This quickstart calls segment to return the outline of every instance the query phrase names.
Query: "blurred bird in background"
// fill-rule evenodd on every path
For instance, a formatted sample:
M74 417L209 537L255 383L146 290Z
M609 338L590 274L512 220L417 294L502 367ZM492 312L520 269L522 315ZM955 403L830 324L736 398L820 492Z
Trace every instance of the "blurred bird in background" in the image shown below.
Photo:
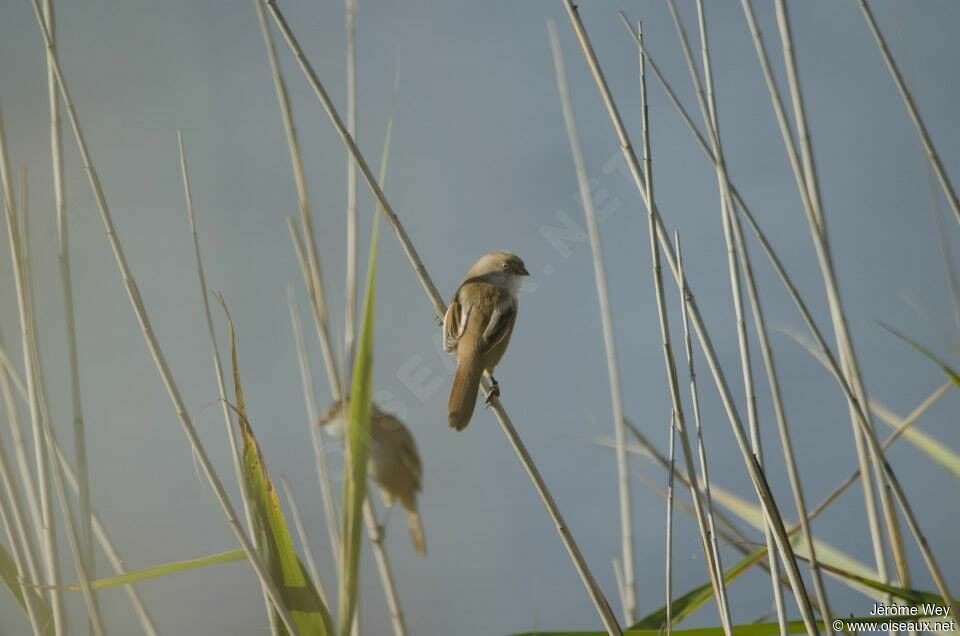
M422 524L417 507L417 498L422 486L422 464L413 436L407 427L394 416L381 410L373 403L370 432L370 445L368 463L368 475L379 485L384 503L388 508L398 500L405 512L412 540L418 553L426 554L426 545ZM348 417L347 404L336 400L318 419L318 426L323 427L334 437L343 437Z

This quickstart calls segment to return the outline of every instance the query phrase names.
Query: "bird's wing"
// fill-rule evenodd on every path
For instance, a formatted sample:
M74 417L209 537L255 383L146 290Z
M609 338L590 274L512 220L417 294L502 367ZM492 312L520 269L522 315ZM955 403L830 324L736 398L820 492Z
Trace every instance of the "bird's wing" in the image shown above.
M457 349L457 344L464 332L470 312L470 308L468 307L465 316L463 307L459 299L459 294L456 294L450 303L444 316L442 329L443 333L443 345L444 349L448 354L453 352Z
M481 348L481 352L485 353L495 348L506 338L510 336L516 316L516 305L511 301L510 303L500 303L490 316L482 335Z
M411 477L415 492L419 492L421 488L422 478L422 463L413 436L409 431L405 429L406 434L403 438L401 446L401 460L403 464L407 469Z

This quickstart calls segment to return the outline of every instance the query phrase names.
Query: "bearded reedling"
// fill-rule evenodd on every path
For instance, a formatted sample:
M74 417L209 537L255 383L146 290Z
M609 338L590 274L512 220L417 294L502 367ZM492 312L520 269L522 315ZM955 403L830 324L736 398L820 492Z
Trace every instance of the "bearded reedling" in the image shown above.
M413 544L418 553L426 554L426 547L424 533L417 507L417 497L422 485L422 464L413 435L398 418L381 410L373 403L370 432L370 444L368 464L368 475L379 485L384 503L389 508L397 500L404 509ZM330 434L341 438L346 427L347 414L346 404L337 400L318 418L317 425L326 428Z
M456 353L457 367L448 402L448 422L453 429L462 430L468 425L474 410L483 371L490 373L493 389L491 395L499 397L499 386L491 374L505 352L511 336L518 310L518 294L523 276L530 276L522 260L512 253L497 250L485 254L469 270L452 298L443 320L444 350L449 353Z

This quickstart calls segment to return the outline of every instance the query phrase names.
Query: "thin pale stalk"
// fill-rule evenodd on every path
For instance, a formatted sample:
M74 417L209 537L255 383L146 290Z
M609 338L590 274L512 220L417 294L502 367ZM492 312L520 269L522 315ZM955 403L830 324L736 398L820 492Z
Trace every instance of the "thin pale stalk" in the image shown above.
M39 347L36 318L33 310L34 298L29 253L29 215L27 201L27 180L24 172L21 176L20 238L15 240L12 252L20 261L20 271L24 279L24 295L17 300L24 305L29 331L29 349L28 354L31 358L31 368L34 375L34 398L37 403L47 459L52 455L55 436L49 412L47 393ZM94 596L83 558L82 549L59 466L55 462L50 472L53 476L54 494L57 499L63 519L68 546L89 618L91 631L99 636L105 633L98 605Z
M397 237L432 305L437 318L441 320L446 308L444 302L398 218L377 182L365 159L343 123L330 98L306 57L274 0L267 0L267 5L296 59L342 140L350 151L360 171L371 190ZM498 419L505 434L518 456L547 510L608 632L620 635L622 631L602 591L591 573L547 487L498 397L492 395L489 400L491 409ZM491 385L488 377L484 376L481 384L485 394L491 396Z
M114 571L116 575L124 575L126 571L122 560L111 541L106 530L95 511L91 509L91 525L94 536ZM157 636L158 632L148 611L135 587L131 584L123 585L144 632L148 636ZM75 496L79 496L79 480L69 464L56 439L53 440L55 452L66 482Z
M138 285L127 263L125 254L115 231L111 214L95 167L92 161L61 70L55 49L44 24L38 0L31 0L44 41L50 54L58 85L93 193L119 270L148 347L188 440L224 512L228 522L261 582L266 586L279 616L292 635L297 633L294 623L282 601L279 592L267 572L244 531L224 488L197 435L155 334L141 297Z
M730 612L723 567L717 539L716 525L714 519L715 513L711 496L708 465L703 433L699 394L696 379L696 374L685 299L687 294L686 285L681 291L681 320L691 399L700 468L699 480L702 485L704 501L704 510L708 530L709 546L716 570L715 576L718 583L718 600L721 604L720 610L729 622ZM683 268L683 262L679 234L675 232L674 237L678 268L681 281L686 280ZM782 578L776 565L776 559L770 559L769 572L775 581L779 582ZM675 471L671 460L669 469L671 478Z
M297 191L299 211L309 270L309 282L307 287L319 340L328 376L336 379L337 384L340 384L333 350L330 346L327 317L320 265L313 226L309 199L297 135L285 82L278 63L274 44L263 8L262 0L254 0L272 74L285 132Z
M868 403L867 393L862 380L834 270L825 221L823 214L817 176L807 124L804 104L797 72L790 25L786 6L783 0L777 0L776 13L799 142L803 173L803 181L808 194L808 210L811 215L808 219L819 260L833 320L843 368L861 406ZM870 443L871 455L879 497L898 574L902 585L910 586L909 568L904 549L899 522L894 509L889 485L884 481L880 464L883 459L874 452L877 445L874 432L869 432L875 439ZM873 425L868 412L864 412L867 426L872 430ZM796 162L791 159L798 182L802 181L800 173L796 171Z
M367 531L371 542L374 547L374 554L380 576L384 584L383 586L390 615L391 625L396 636L406 636L407 632L404 615L400 604L390 564L383 542L384 537L382 525L377 521L369 493L364 503L364 517Z
M21 330L21 346L24 363L30 417L33 433L35 469L37 473L37 479L42 526L35 529L41 537L41 550L45 566L43 583L57 587L60 582L59 563L49 484L48 464L41 417L34 365L35 359L31 352L33 337L28 304L27 275L23 269L26 261L20 255L20 243L21 231L18 224L7 154L3 121L0 113L0 180L2 184L7 226L16 292L18 300L18 314ZM61 591L51 588L48 592L54 620L54 629L57 636L66 632L66 616Z
M734 185L730 182L730 188L736 203L741 213L747 221L775 270L797 307L811 331L817 330L809 311L759 225ZM717 162L702 135L653 60L649 58L656 76L677 111L690 130L701 149L711 162ZM773 96L775 109L782 128L786 130L785 118L776 88L772 81L768 62L748 3L743 3L748 23L754 36L762 66ZM872 497L872 488L868 484L864 490L868 512L875 509ZM867 515L872 537L879 537L879 525L872 523L871 519L876 521L876 514ZM858 446L858 458L865 458L862 449L862 438L856 434L855 439ZM801 184L801 196L806 199L807 195ZM867 473L866 483L871 484L871 475ZM632 32L624 17L625 27ZM885 561L878 561L885 569ZM879 553L882 560L882 549ZM790 133L785 133L786 138Z
M662 273L660 249L657 245L657 230L653 212L655 207L651 205L648 209L648 236L651 253L652 271L664 363L674 416L674 423L679 432L685 465L688 473L694 475L693 454L689 437L689 432L680 395L678 375L671 339ZM719 553L711 548L709 526L701 497L701 493L694 480L689 485L691 497L697 512L698 529L718 612L725 634L730 635L733 630L729 615L722 575L722 568L717 559ZM649 109L647 97L645 59L640 55L640 78L642 141L644 168L642 183L637 181L637 187L641 189L646 201L653 202L654 197L651 148L649 138ZM642 35L638 30L637 37Z
M747 422L750 435L751 450L762 468L763 457L760 439L753 375L743 307L743 297L735 243L733 237L731 198L728 186L726 167L720 139L718 119L713 91L712 70L702 0L697 0L697 11L704 79L701 83L686 34L678 15L673 0L668 0L667 4L674 22L695 90L703 119L708 130L712 149L716 160L715 167L720 198L721 223L723 230L731 292L734 309L737 338L747 411ZM779 565L775 559L771 559L771 582L775 608L781 633L785 634L787 630L787 620L783 597L778 582ZM768 552L773 553L773 538L768 519L763 533Z
M356 166L349 149L346 153L347 178L346 207L346 271L345 294L346 302L344 330L344 353L343 378L352 378L353 352L356 320L357 288L357 181ZM347 128L350 135L356 140L357 136L356 77L357 73L356 54L356 26L357 0L345 0L346 36L346 82L347 104L346 108Z
M820 217L815 211L806 185L785 112L779 92L774 81L767 54L760 35L749 0L742 0L743 11L754 42L761 68L770 93L775 113L788 153L811 229L812 234L822 236ZM873 478L868 473L863 482L863 492L867 521L873 547L875 561L882 580L887 580L887 568L874 493ZM866 470L868 465L862 437L851 414L851 422L858 461L861 470ZM836 326L835 315L831 304L831 316Z
M916 128L922 144L935 174L956 218L960 223L960 205L952 183L944 168L931 138L921 117L910 92L905 83L873 16L872 12L865 0L858 0L859 5L892 77L903 100L908 113Z
M899 422L895 430L883 440L881 448L886 450L909 428L939 399L953 386L952 381L948 381L935 390ZM808 520L815 519L840 497L845 491L862 476L858 468L836 487L808 512ZM721 510L715 510L716 517L722 524L718 529L720 534L733 533L727 541L740 552L745 554L750 551L743 546L750 543L747 538ZM649 456L665 469L669 469L669 462L636 427L627 422L628 429L638 441L640 448L628 447L628 452L640 453ZM675 468L675 476L685 485L689 483L687 475ZM798 522L787 529L787 534L792 535L802 529L802 523ZM641 477L637 476L640 481L645 482Z
M299 315L295 305L292 288L288 286L287 291L288 305L298 358L302 386L307 412L307 425L313 446L324 514L330 544L338 577L341 571L340 558L340 543L338 525L339 516L336 507L336 502L330 483L326 452L322 435L317 426L318 410L313 390L313 379ZM300 239L292 220L288 218L288 226L302 267L303 253ZM339 385L331 384L331 391L336 395L335 399L341 399Z
M11 379L26 402L28 402L26 388L13 369L4 349L2 338L0 336L0 396L4 401L6 413L11 432L20 480L27 502L27 506L34 524L34 529L39 530L42 526L41 518L33 483L33 476L30 470L26 447L16 406L10 384ZM31 540L32 536L27 530L26 536L30 553L36 564L35 549ZM32 572L32 580L36 582L41 581L35 568Z
M201 296L203 302L208 334L210 338L213 365L218 391L218 395L227 433L233 467L239 490L248 531L251 537L255 537L250 501L241 467L241 453L237 441L226 391L226 386L209 301L209 297L201 255L182 135L179 130L177 136L181 175L184 191L186 210L192 238ZM271 604L266 590L262 590L268 617L271 612ZM271 630L275 632L275 622L270 620Z
M29 622L35 634L39 636L43 633L38 609L36 605L38 599L33 585L38 581L35 557L32 553L32 547L24 520L24 516L20 498L7 463L6 452L0 439L0 481L6 494L6 499L0 494L0 517L20 583L20 587ZM5 390L5 400L11 397L8 385Z
M22 401L28 404L29 400L26 388L22 380L17 374L16 370L11 366L8 358L0 345L0 391L8 405L12 404L12 397L9 393L9 386L5 381L8 377L12 379ZM91 524L95 539L99 543L116 574L121 575L125 573L123 563L111 542L95 511L91 510ZM156 636L157 632L147 611L133 585L124 585L125 589L137 614L145 633L149 636ZM54 439L54 448L66 482L75 497L79 497L79 483L76 475L70 466L58 442ZM16 409L11 410L8 406L8 415L12 412L16 417ZM15 426L19 429L19 423Z
M675 454L675 413L671 413L668 429L669 438L668 449L668 455L669 467L667 483L666 500L666 554L665 577L666 621L665 631L668 636L672 636L673 624L672 608L673 600L673 530Z
M779 510L759 466L748 448L742 424L730 391L691 290L686 300L691 319L719 392L739 449L762 506L769 516L774 527L775 542L788 574L805 626L809 633L818 633L812 611L791 545L786 536ZM577 11L571 0L564 0L565 7L576 32L586 59L606 108L632 176L656 228L656 237L670 266L677 284L682 288L683 283L679 280L676 259L667 233L652 197L647 197L644 175L630 142L615 104Z
M87 452L87 443L81 396L78 346L69 244L69 225L66 213L63 168L60 108L55 77L48 54L47 59L47 74L50 117L50 139L55 208L58 231L58 254L66 333L74 443L74 447L80 479L78 510L80 522L80 537L85 568L91 578L96 579L93 533L90 523L91 494ZM47 28L55 42L56 35L52 0L44 0L44 11ZM97 598L95 591L92 597Z
M291 511L295 529L305 557L310 575L321 599L325 606L329 607L328 601L319 574L317 566L302 519L300 509L285 478L281 478L281 485L286 499Z
M385 545L380 539L381 532L371 508L368 513L370 503L368 494L364 506L364 518L367 535L371 543L378 566L378 570L391 616L391 620L396 636L405 636L405 626L394 579ZM307 375L301 375L304 382L304 393L312 428L316 430L316 404L308 367L303 366L306 361L306 357L301 357L301 373L305 370ZM288 218L288 226L300 266L306 281L307 273L301 239L292 221ZM328 528L334 547L334 553L340 569L342 564L342 556L337 531L328 520ZM342 388L336 383L336 379L328 376L331 392L337 401L343 398ZM298 340L298 350L302 350L302 331L299 327L299 318L292 312L295 334L299 333ZM328 519L337 519L335 510L326 515ZM355 627L359 618L359 611L352 621ZM334 501L331 494L331 509ZM291 303L291 311L294 311ZM318 437L320 433L316 431Z
M590 242L606 360L616 443L616 454L621 533L621 558L624 588L622 592L624 607L624 619L627 624L633 624L636 607L632 520L628 472L629 468L625 446L624 416L619 372L604 261L588 175L581 148L568 87L563 58L554 23L548 20L548 31L565 125L573 159L579 192Z
M719 509L710 510L711 517L715 517L720 522L716 529L716 535L728 545L743 555L750 554L756 542L747 536L736 524ZM646 456L653 459L665 469L669 470L668 458L660 453L633 425L628 422L628 428L637 438L640 443L640 447L628 446L628 452ZM634 477L644 485L665 497L666 492L661 486L635 472ZM685 472L674 466L674 477L680 481L681 485L689 489L690 483ZM696 511L690 506L675 498L675 506L696 519ZM791 591L791 587L785 575L780 573L780 584L787 592ZM770 570L766 560L761 559L755 564L769 574ZM701 486L707 485L701 482Z

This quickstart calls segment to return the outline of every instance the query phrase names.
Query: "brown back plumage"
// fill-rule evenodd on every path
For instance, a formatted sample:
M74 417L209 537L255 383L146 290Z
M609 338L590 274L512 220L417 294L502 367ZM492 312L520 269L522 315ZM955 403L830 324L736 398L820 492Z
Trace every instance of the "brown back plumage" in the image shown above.
M444 323L444 335L445 347L450 351L455 350L457 355L457 367L448 402L448 424L457 430L461 430L467 426L474 411L481 378L484 371L492 372L505 352L511 336L516 316L516 304L508 290L480 279L471 278L467 280L457 291L448 308ZM494 315L493 307L506 308L498 315Z

